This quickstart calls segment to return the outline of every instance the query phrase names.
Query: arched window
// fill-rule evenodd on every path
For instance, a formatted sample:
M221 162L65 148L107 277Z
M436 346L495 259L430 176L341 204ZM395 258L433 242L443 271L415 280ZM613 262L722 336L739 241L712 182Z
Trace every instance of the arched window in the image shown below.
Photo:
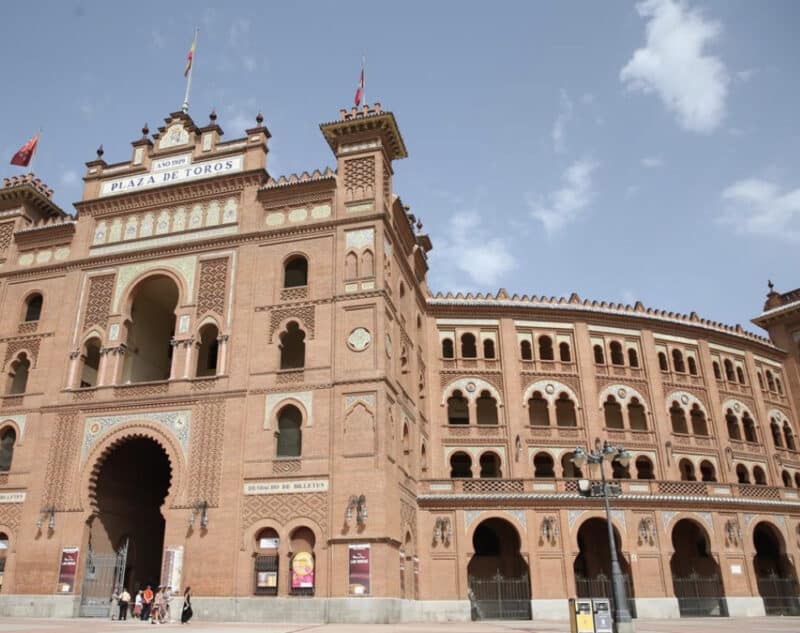
M486 452L481 455L479 460L480 468L480 478L500 478L502 475L500 465L501 461L498 455L492 452Z
M491 395L489 391L482 391L476 402L477 425L498 425L498 419L497 402Z
M711 462L707 460L703 460L700 465L701 479L704 482L717 482L715 471L715 467Z
M36 293L29 296L26 301L24 321L27 322L38 321L40 320L43 303L43 298L41 294Z
M781 427L774 417L770 419L772 420L770 426L773 442L776 448L783 447L783 439L781 431Z
M532 426L549 426L548 402L544 399L539 391L535 391L532 395L528 402L529 424Z
M93 337L85 342L81 356L81 363L80 388L86 388L97 386L100 357L101 342L99 338Z
M624 356L621 344L617 341L612 341L610 344L610 353L611 363L614 365L624 365Z
M729 382L735 382L735 375L734 371L733 364L729 359L725 359L723 362L725 373L726 380Z
M754 466L753 471L753 480L756 485L767 485L766 476L765 471L759 466Z
M345 265L344 269L345 279L354 279L358 278L358 256L353 252L351 251L346 254L345 259Z
M426 472L428 468L427 456L427 452L425 443L424 442L421 444L420 457L420 469L422 472Z
M410 434L408 425L404 422L402 432L402 445L403 465L409 470L411 466L411 449Z
M302 434L301 429L302 415L298 408L293 405L286 405L278 412L278 430L277 453L277 457L297 457L301 456L302 443Z
M399 284L399 295L400 299L404 298L406 289L405 290L405 285L402 280L401 280Z
M470 333L466 333L461 336L461 354L462 358L477 358L476 341L475 336Z
M655 479L654 469L652 461L647 457L641 456L636 459L635 464L637 472L637 479L644 480L650 480Z
M454 358L454 347L452 339L448 338L442 339L442 357L446 359L450 359Z
M775 378L775 382L777 391L780 395L783 395L783 390L780 378L776 376Z
M594 362L600 365L605 364L603 348L601 345L597 344L593 346L594 358Z
M466 453L462 452L455 452L450 459L450 465L451 469L450 476L452 478L472 478L472 473L471 469L472 463L471 457Z
M774 378L772 373L770 370L766 370L766 373L767 383L769 391L775 391L775 387Z
M728 409L725 416L729 438L733 440L741 440L741 435L739 427L738 419L731 409Z
M560 342L559 347L560 361L566 363L571 362L571 352L569 343L565 342Z
M16 360L11 363L8 384L7 392L12 395L17 394L23 394L26 390L30 367L30 361L24 352L19 354Z
M4 429L0 434L0 472L7 472L10 470L13 459L13 455L16 439L16 431L10 426Z
M633 430L643 431L647 430L647 424L645 408L636 397L632 397L628 406L628 413L630 428Z
M792 486L792 482L791 477L788 471L784 469L782 472L782 479L784 487L791 488Z
M692 405L690 413L691 425L693 434L699 436L708 436L708 427L705 415L701 408L696 403Z
M493 340L489 339L485 339L483 342L483 355L485 359L495 359L495 345Z
M737 481L741 484L750 484L750 476L747 468L743 464L739 464L736 468Z
M563 478L582 478L583 476L582 470L575 465L573 461L574 454L573 452L563 453L561 460Z
M637 350L633 348L628 348L628 363L630 367L634 368L638 368L639 366L638 354Z
M218 344L219 332L217 326L212 323L208 323L201 328L199 332L200 338L197 357L196 374L197 377L204 377L215 376L217 372L219 342Z
M616 458L612 462L612 478L617 479L631 479L630 470L630 464L624 465Z
M663 372L668 372L669 370L666 353L660 351L658 354L659 369Z
M460 390L456 390L447 401L448 419L448 424L469 424L469 415L468 402Z
M681 476L681 480L686 481L696 481L695 469L693 464L690 460L686 459L682 459L679 463L679 468Z
M533 359L532 348L531 342L527 340L522 340L520 343L520 355L522 360L527 360L529 361Z
M552 340L549 336L541 336L538 338L539 350L539 356L540 360L545 360L550 361L554 360L554 356Z
M292 321L287 324L287 330L280 335L280 369L295 369L304 368L305 364L305 332L301 330L297 322Z
M685 412L681 406L679 405L677 401L673 401L670 411L671 423L673 433L680 434L688 434L688 427Z
M672 351L673 367L674 371L680 373L685 373L685 366L682 352L677 349L673 349Z
M554 461L551 455L545 452L540 452L535 455L534 460L534 477L539 478L555 478Z
M556 418L557 426L576 427L577 423L575 408L574 402L569 397L566 393L561 393L556 401Z
M364 278L375 277L374 266L374 258L373 254L371 250L367 249L362 253L361 258L361 277Z
M604 410L605 424L606 427L612 429L620 429L624 428L622 408L613 395L609 395L603 405Z
M306 258L302 256L295 256L286 262L284 268L284 288L299 287L306 286L308 281L308 262Z
M742 423L744 434L744 438L746 442L754 443L758 442L756 431L755 424L753 420L750 416L748 412L744 412L742 418Z
M764 385L764 379L762 373L759 371L757 371L757 378L760 390L764 390L765 386Z
M743 385L745 384L745 378L744 373L742 367L738 366L736 368L736 372L737 378L739 383Z
M722 377L719 363L717 361L713 361L712 365L713 369L713 372L716 380L722 380Z
M792 430L787 420L783 427L786 448L790 450L795 451L796 447L794 435Z
M696 376L698 375L697 364L695 358L692 356L687 356L687 363L690 376L691 375Z

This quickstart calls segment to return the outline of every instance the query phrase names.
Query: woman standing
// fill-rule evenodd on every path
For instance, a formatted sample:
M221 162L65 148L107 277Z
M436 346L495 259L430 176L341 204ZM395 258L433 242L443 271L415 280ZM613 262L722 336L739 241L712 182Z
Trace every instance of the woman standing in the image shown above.
M193 615L193 612L191 604L191 587L187 586L184 593L184 600L182 610L181 619L181 623L184 624L189 622Z

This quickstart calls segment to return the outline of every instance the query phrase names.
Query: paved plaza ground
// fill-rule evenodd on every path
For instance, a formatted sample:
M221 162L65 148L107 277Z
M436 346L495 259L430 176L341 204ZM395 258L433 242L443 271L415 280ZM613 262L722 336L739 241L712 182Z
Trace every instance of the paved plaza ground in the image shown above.
M87 619L72 619L66 620L46 619L0 618L0 633L115 633L122 630L186 631L195 629L210 633L425 633L569 633L569 623L526 621L522 622L426 623L379 625L338 624L290 624L210 623L195 621L185 627L178 623L155 625L139 621L116 622ZM800 629L800 618L714 618L667 620L637 620L635 626L636 633L700 633L720 631L735 631L739 633L797 633Z

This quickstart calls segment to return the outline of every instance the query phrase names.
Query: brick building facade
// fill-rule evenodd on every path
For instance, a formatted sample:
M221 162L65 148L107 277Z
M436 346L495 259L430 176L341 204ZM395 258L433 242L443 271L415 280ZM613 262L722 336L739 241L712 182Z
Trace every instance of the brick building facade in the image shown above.
M336 168L274 179L266 172L269 134L260 116L244 138L224 142L215 115L202 127L182 112L171 114L155 135L145 128L126 161L108 165L101 155L87 164L83 197L73 218L55 205L46 186L30 175L6 180L0 193L0 346L5 374L0 403L0 540L3 567L0 613L32 615L104 615L115 584L134 590L148 582L192 586L201 618L372 621L489 617L499 605L488 598L498 585L511 592L504 616L565 619L567 596L606 592L609 554L601 503L578 495L578 479L599 477L593 466L580 473L570 459L575 448L603 437L630 450L631 464L607 463L607 474L620 481L622 495L614 500L613 524L637 615L792 613L796 608L796 566L800 551L800 453L796 442L800 298L771 291L764 312L754 321L769 330L771 340L691 315L579 299L497 295L432 295L425 282L431 241L391 187L395 161L407 155L394 115L376 107L344 112L320 128L336 158Z

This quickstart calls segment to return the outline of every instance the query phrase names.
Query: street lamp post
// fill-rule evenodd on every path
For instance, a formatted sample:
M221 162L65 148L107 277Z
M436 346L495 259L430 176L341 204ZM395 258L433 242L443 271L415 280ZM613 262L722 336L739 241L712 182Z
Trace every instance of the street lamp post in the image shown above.
M583 493L589 496L602 496L606 515L611 564L612 590L614 601L614 629L616 633L633 633L633 626L631 614L628 607L628 598L623 574L619 563L613 529L610 506L609 497L619 495L619 485L606 481L604 473L603 462L616 460L624 467L630 463L630 454L620 446L614 447L607 440L602 443L598 437L595 441L595 450L588 452L580 446L576 447L572 461L579 469L588 464L598 464L601 476L601 485L598 490L595 486L585 486Z

